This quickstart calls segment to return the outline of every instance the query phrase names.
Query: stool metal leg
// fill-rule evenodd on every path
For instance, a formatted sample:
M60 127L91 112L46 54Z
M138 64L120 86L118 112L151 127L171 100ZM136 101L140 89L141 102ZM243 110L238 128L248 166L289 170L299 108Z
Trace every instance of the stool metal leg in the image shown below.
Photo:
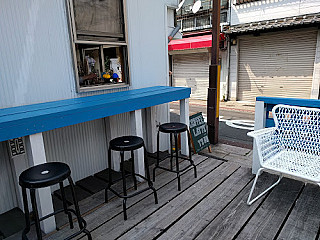
M187 130L188 139L189 155L189 160L194 169L194 174L196 179L197 177L197 172L196 167L192 159L191 147L191 143L190 134L189 130Z
M179 167L178 152L178 140L177 133L174 133L175 147L176 163L176 167L178 182L178 191L182 190L181 189L180 178Z
M83 229L83 231L87 236L89 240L92 240L91 233L86 229L84 229L86 227L86 223L84 219L81 216L81 215L78 203L75 192L74 185L72 178L69 175L68 179L71 189L72 196L75 210L77 219L78 221L79 227L81 230Z
M158 200L157 193L154 187L153 188L153 183L151 181L149 169L149 165L147 157L146 159L147 153L145 145L143 145L144 153L145 159L144 157L144 162L146 174L147 180L149 186L152 190L154 194L155 202L155 204L158 204Z
M111 162L111 149L109 146L108 153L108 184L105 190L105 203L109 202L108 201L108 188L110 188L112 184L112 177Z
M123 204L124 220L127 220L126 205L126 198L127 194L126 183L126 179L124 165L124 151L120 151L121 165L122 165L121 168L122 177L123 189L123 196L124 194Z
M135 175L135 169L134 165L135 167L134 163L135 159L134 161L134 152L132 149L131 154L132 163L131 165L132 169L131 167L133 182L134 180L134 189L137 190L137 181Z
M158 131L157 136L157 158L156 162L155 166L156 165L153 170L153 182L155 182L155 175L156 169L159 165L160 160L159 145L159 139L160 131Z
M126 207L126 203L127 199L125 198L123 198L123 206L124 220L127 220L127 214Z
M84 228L83 227L83 223L82 221L80 212L77 199L76 198L74 187L74 185L73 181L71 177L68 177L68 179L71 189L72 196L75 209L76 215L80 229Z
M71 230L72 229L74 228L74 227L72 219L72 217L71 213L67 211L67 205L66 201L65 192L63 184L63 182L61 182L59 183L61 194L63 204L64 212L64 213L68 215L69 222Z
M173 170L173 135L174 134L170 133L170 169Z
M37 236L38 240L42 240L42 234L41 232L39 216L36 202L35 189L30 189L30 194L32 206L35 220L35 224Z
M23 240L27 240L26 234L30 231L30 215L28 205L28 203L26 189L22 187L22 191L23 201L24 207L25 219L26 226L24 230L23 229L22 238Z

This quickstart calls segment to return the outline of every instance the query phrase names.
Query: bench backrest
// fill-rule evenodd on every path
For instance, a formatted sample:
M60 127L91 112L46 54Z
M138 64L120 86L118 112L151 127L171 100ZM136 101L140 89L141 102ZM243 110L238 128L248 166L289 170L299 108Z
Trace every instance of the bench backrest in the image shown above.
M275 127L277 128L281 143L282 148L286 148L288 150L300 151L314 154L319 155L320 145L320 109L314 108L299 107L295 106L283 105L277 105L272 109L272 113L275 123Z

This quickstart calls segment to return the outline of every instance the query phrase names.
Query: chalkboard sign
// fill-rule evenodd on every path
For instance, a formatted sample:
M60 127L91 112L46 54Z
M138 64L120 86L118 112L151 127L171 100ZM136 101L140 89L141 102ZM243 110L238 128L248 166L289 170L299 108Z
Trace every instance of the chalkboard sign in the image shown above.
M210 144L207 131L206 124L203 117L201 112L198 113L193 115L189 117L190 125L190 133L192 138L194 150L197 153L204 149L208 147L210 152Z

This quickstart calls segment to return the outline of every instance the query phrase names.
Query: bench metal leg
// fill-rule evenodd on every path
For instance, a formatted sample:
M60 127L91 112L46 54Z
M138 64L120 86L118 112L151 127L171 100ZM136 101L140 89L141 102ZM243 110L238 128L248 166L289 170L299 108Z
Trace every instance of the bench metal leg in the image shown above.
M278 180L272 185L264 191L258 195L258 196L251 200L251 199L255 186L260 174L261 174L264 169L265 168L260 168L257 173L252 187L247 201L247 205L251 205L253 203L269 191L273 188L279 183L282 178L282 174L280 175Z

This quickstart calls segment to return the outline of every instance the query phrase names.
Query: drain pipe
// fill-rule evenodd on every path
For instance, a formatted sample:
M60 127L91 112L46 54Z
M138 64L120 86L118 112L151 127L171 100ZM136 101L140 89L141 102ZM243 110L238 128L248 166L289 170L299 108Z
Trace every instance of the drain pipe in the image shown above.
M180 29L181 28L179 24L178 26L175 27L168 37L168 44L170 42Z

